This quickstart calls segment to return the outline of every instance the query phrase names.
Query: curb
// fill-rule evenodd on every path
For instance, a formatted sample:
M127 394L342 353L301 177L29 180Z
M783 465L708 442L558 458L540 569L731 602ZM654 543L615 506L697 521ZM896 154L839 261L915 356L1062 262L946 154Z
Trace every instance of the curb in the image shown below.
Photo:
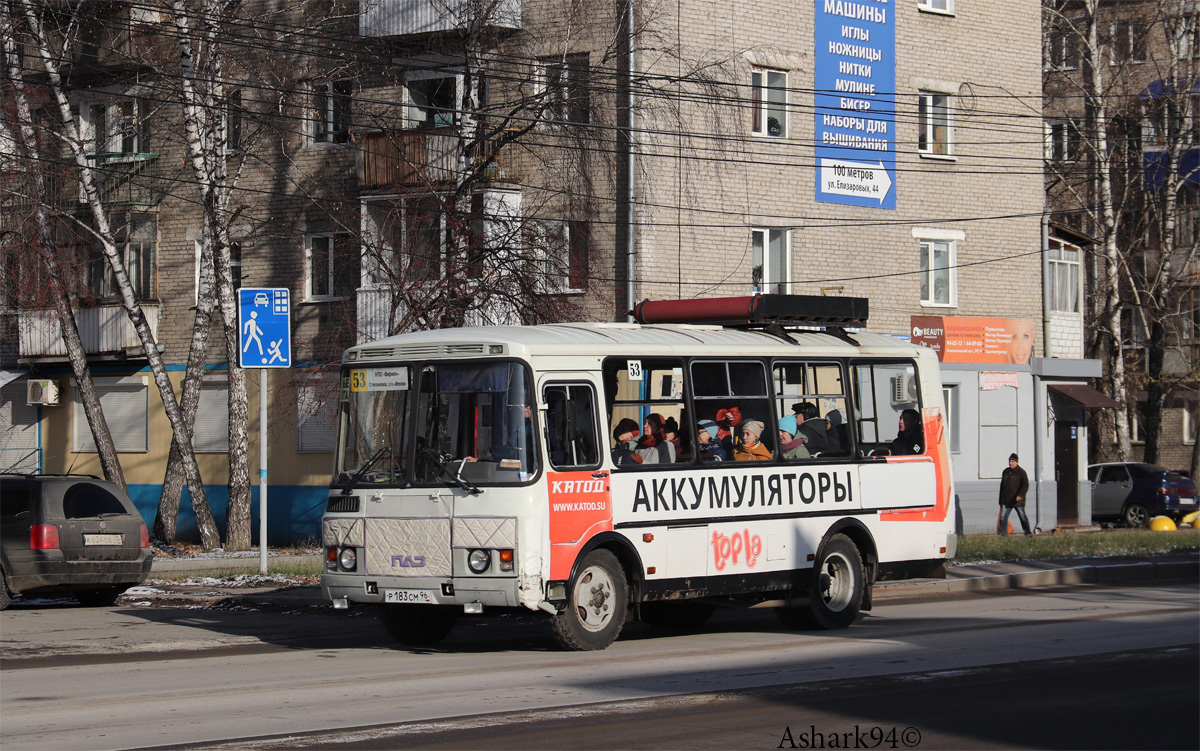
M916 580L876 583L872 596L874 600L902 599L936 595L945 595L1018 589L1025 589L1092 584L1127 584L1139 581L1156 580L1184 580L1200 578L1200 560L1176 561L1148 561L1131 563L1082 565L1042 570L948 578L944 580Z

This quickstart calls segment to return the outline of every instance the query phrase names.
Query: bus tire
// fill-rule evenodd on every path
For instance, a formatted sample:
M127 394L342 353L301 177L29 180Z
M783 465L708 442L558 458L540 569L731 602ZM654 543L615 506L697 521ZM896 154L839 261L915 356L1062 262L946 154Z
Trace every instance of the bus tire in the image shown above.
M673 632L686 632L698 630L709 620L715 610L714 606L705 602L686 601L661 601L642 603L640 607L641 621L653 627Z
M831 630L849 627L858 616L862 602L865 583L864 570L860 553L851 540L844 535L838 534L828 539L814 568L814 576L809 595L809 605L812 619L822 628Z
M449 634L457 619L457 607L451 606L423 605L388 603L379 605L380 619L385 629L394 640L405 646L429 646L437 644Z
M623 627L628 607L627 587L623 570L617 558L608 550L598 549L588 553L580 563L568 589L566 609L551 618L551 629L555 640L561 648L573 651L603 650L616 639Z

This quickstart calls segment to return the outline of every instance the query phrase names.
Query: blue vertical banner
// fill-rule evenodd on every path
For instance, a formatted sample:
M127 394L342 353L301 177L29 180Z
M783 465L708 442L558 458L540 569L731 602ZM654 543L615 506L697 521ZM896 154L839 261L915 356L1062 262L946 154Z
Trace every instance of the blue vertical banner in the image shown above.
M892 0L816 0L815 25L816 200L820 202L895 210L895 189L895 8Z

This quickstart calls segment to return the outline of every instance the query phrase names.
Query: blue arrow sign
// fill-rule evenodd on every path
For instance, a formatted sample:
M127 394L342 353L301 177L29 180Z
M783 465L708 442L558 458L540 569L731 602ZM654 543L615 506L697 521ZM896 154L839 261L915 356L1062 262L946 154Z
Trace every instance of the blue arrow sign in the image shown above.
M290 307L289 290L285 288L240 288L239 292L239 335L240 351L239 364L246 368L291 368L290 335Z

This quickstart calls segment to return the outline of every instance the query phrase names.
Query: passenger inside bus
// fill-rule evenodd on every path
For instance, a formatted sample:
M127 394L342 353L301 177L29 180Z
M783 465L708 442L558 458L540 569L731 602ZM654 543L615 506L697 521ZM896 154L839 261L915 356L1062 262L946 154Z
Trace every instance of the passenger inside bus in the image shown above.
M717 424L712 420L704 419L699 421L698 428L698 441L697 445L700 461L704 463L727 461L728 457L722 444L717 438L718 432Z
M826 427L826 434L830 451L837 451L847 455L851 447L848 431L848 427L844 422L843 416L839 410L835 409L828 412L825 417Z
M619 421L613 431L614 440L616 444L612 450L613 463L618 466L639 464L643 461L641 456L635 453L637 432L638 425L633 419L625 418Z
M814 456L818 456L830 448L827 437L825 421L820 418L819 411L816 405L810 402L799 402L792 405L793 412L798 424L798 435L804 436L807 450Z
M739 443L737 432L740 428L742 420L740 407L733 406L728 408L720 409L716 414L715 419L718 429L717 439L721 442L727 457L733 457L735 448Z
M734 457L735 461L752 461L771 460L773 456L771 449L761 441L765 427L763 423L757 420L747 420L742 423L742 443L734 449Z
M659 413L650 413L643 424L643 433L634 452L641 457L643 464L666 464L675 462L675 447L666 437L664 430L665 421Z
M924 452L924 433L920 415L915 409L908 408L902 412L899 419L899 433L896 439L892 442L890 452L892 456L907 455L918 455Z
M797 434L798 428L797 419L793 416L785 416L778 421L778 428L780 444L780 452L783 458L787 460L808 459L811 455L805 445L805 437Z

